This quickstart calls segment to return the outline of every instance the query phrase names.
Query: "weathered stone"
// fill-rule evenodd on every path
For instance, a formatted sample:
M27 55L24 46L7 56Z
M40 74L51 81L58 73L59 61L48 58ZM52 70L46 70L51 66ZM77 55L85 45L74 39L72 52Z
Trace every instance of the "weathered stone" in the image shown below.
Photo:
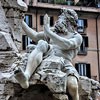
M90 79L86 77L80 76L80 78L79 85L80 83L79 87L79 91L80 95L89 95L91 93L92 89L91 86L92 88L91 80Z
M6 96L2 95L0 95L0 100L6 100Z
M8 21L5 15L4 9L3 9L1 5L1 0L0 2L0 31L1 31L5 32L10 33L10 29Z
M8 51L12 50L18 52L18 51L12 39L10 34L9 33L1 32L0 33L0 51L7 50L5 51L9 50Z
M100 83L99 82L84 76L80 76L79 84L79 88L80 100L96 100L96 96L98 92L98 90L100 87Z
M53 94L55 98L56 98L60 100L69 100L67 95L63 94Z
M0 71L5 70L4 68L7 67L11 67L12 63L16 60L16 54L12 51L0 51ZM2 67L2 68L1 69L1 67ZM10 70L10 69L9 68L9 70Z
M1 0L0 3L0 41L0 50L3 52L0 52L0 100L32 100L34 99L39 100L43 100L48 98L48 100L57 100L53 95L47 86L40 82L37 83L39 84L34 84L36 83L34 80L34 75L30 80L30 87L26 90L21 88L17 81L13 78L15 68L19 66L22 67L23 67L24 70L27 63L27 60L28 54L27 54L22 57L24 59L20 59L18 58L22 58L17 55L17 59L16 56L14 53L16 51L18 52L17 48L20 49L21 45L21 35L22 31L21 26L21 18L23 13L22 12L27 10L27 8L24 3L21 2L21 0ZM80 78L80 83L79 92L81 97L87 96L84 100L88 98L88 96L91 96L92 90L97 88L98 86L96 82L87 78ZM68 100L68 99L67 95L61 94L59 94L57 98L60 100ZM58 69L60 68L60 64L55 62L50 62L49 60L49 65L52 65L53 68L58 67ZM17 62L12 65L12 64L16 59L17 61ZM39 76L35 74L36 75L35 78L39 78ZM56 81L59 83L60 83L58 80ZM2 5L1 7L1 3L2 1ZM16 43L17 47L15 45ZM30 48L29 52L31 50ZM13 36L13 40L12 38Z
M3 95L4 94L4 90L5 86L4 88L5 84L0 84L0 95ZM1 100L1 99L0 98L0 100Z
M14 8L18 9L22 11L27 11L27 6L26 5L22 3L22 4L18 2L21 0L12 0L14 1L10 0L1 0L2 4L3 7L10 8Z
M2 95L0 95L1 100L6 100L5 98L11 98L7 100L16 100L16 99L21 100L31 100L35 98L37 100L45 100L43 99L48 98L48 100L68 100L67 97L67 95L60 94L58 95L52 94L49 89L47 89L48 87L43 84L44 83L38 82L38 84L35 83L33 77L34 77L33 75L31 79L30 80L30 87L26 90L22 89L18 83L17 85L17 80L16 82L14 78L12 78L13 72L15 67L18 66L22 67L22 66L26 66L27 62L27 58L29 54L25 53L27 54L23 54L22 56L18 55L18 57L23 58L21 59L17 58L16 62L12 64L14 65L13 66L8 68L7 66L1 68L0 81L1 84L0 85L2 88L1 94L4 94ZM92 87L96 87L95 88L98 86L99 88L99 84L96 84L99 82L90 79L86 77L80 76L80 80L79 81L80 83L79 88L80 100L87 100L88 98L92 98L92 95L91 97L93 91ZM10 52L8 55L8 56L11 56ZM9 64L13 62L11 61L9 61ZM7 61L11 58L9 57L10 58L5 60ZM4 93L5 94L7 95L5 97ZM4 57L2 56L0 56L0 57ZM24 70L25 67L23 67ZM40 92L41 90L42 92L42 93ZM54 97L51 96L55 95L54 96ZM6 53L5 56L7 55ZM3 64L6 65L5 63ZM42 98L37 98L40 97ZM60 99L55 99L58 98ZM13 54L12 56L14 56ZM5 58L7 58L6 56ZM6 61L2 61L4 62ZM44 95L45 93L45 97Z
M15 43L19 51L20 49L21 51L22 38L21 39L22 33L21 20L17 18L7 18L9 19L9 23L11 27L13 38L14 43ZM12 13L13 13L13 12L12 11Z
M8 82L7 84L6 82L4 89L5 87L4 91L4 94L12 96L14 95L14 85L12 83Z
M21 48L21 44L22 40L21 36L23 32L21 26L21 21L23 14L23 12L27 10L27 7L25 3L21 0L12 0L14 1L10 0L1 0L0 3L0 31L4 32L9 33L12 35L13 41L16 45L16 46L18 49L19 50L23 49Z

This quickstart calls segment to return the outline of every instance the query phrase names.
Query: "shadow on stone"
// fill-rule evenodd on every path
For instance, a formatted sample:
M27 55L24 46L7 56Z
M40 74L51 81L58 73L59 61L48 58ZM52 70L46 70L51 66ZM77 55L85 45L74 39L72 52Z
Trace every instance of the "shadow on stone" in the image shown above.
M9 99L10 100L59 100L55 98L54 99L53 95L46 86L41 84L36 84L38 85L33 85L31 86L27 89L26 90L21 88L19 85L14 87L17 87L13 90L15 90L15 92L14 96Z

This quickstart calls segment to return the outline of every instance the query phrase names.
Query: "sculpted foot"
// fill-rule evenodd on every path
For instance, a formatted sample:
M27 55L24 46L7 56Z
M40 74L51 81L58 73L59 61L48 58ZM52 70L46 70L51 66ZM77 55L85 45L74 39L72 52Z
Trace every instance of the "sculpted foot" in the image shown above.
M28 7L27 7L26 3L21 0L17 0L18 5L24 10L27 11Z
M15 78L18 82L22 88L27 89L29 87L29 83L28 80L25 75L21 68L19 68L14 72Z

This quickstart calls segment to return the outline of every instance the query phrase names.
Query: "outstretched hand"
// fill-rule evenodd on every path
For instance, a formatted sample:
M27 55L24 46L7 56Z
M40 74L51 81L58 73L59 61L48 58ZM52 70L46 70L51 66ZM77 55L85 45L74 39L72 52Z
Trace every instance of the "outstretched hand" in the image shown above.
M44 16L44 32L45 34L50 33L50 18L46 13Z
M44 26L48 26L49 28L50 24L49 26L50 22L50 17L46 14L45 13L44 20Z

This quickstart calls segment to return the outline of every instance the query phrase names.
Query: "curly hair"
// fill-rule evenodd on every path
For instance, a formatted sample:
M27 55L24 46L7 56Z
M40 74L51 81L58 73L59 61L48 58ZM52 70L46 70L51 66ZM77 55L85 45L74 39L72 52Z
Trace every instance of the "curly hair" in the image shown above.
M73 32L74 31L74 27L78 26L77 25L77 22L78 18L77 13L72 9L68 9L64 8L62 9L61 10L61 14L58 18L58 19L55 23L54 28L56 33L61 33L66 34L68 31Z

